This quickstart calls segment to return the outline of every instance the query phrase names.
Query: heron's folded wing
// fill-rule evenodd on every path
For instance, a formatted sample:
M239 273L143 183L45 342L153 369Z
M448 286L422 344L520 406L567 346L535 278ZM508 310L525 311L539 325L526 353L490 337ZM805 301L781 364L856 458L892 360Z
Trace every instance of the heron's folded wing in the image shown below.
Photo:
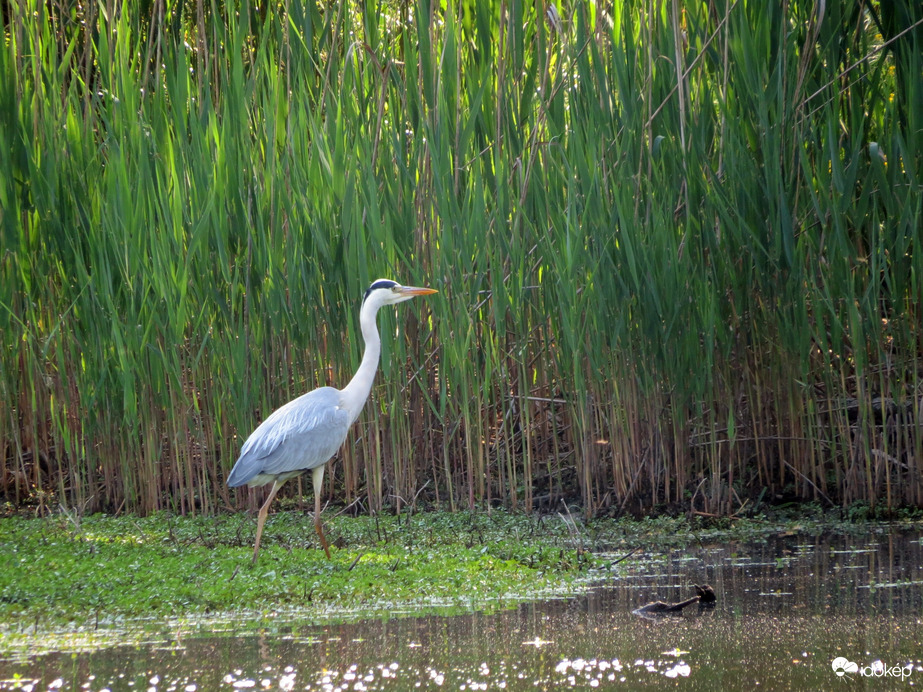
M349 425L349 416L340 406L340 392L334 388L326 387L313 391L286 404L275 411L250 435L244 444L240 456L228 478L228 486L243 485L260 474L277 474L314 468L329 460L345 440Z

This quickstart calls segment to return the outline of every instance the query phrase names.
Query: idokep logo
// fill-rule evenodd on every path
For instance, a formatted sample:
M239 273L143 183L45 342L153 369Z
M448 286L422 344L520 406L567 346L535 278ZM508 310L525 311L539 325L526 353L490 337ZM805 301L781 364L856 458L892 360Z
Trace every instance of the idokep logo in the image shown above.
M856 663L848 660L844 657L837 657L832 662L832 667L838 678L857 673L864 677L891 678L899 678L903 681L913 673L913 665L909 664L905 666L888 666L878 659L868 666L861 667Z
M837 657L832 662L832 667L835 673L838 677L842 677L848 673L857 673L859 669L859 665L843 657Z

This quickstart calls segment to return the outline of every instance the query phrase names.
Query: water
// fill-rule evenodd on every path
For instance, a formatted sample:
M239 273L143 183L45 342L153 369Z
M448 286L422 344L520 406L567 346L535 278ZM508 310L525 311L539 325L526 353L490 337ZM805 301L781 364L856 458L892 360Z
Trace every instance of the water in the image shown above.
M636 555L600 575L601 586L580 597L525 604L495 613L389 618L325 625L280 621L256 634L219 633L188 635L172 630L142 646L116 647L79 654L52 654L26 661L0 661L0 689L158 690L280 689L285 690L534 690L680 687L695 690L736 689L894 689L923 684L923 554L919 532L865 536L782 536L763 543L709 545L662 554ZM687 607L682 613L648 620L631 613L641 605L656 600L675 602L693 595L693 583L712 584L719 600L714 608ZM841 656L841 680L831 663Z

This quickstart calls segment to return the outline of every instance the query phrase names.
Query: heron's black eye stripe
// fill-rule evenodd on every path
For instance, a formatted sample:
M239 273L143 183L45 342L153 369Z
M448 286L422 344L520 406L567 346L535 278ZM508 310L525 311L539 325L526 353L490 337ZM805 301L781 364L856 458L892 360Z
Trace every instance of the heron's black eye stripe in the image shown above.
M363 298L363 302L369 295L373 290L382 289L393 288L398 285L396 282L389 280L376 280L369 288L365 293Z
M370 286L370 290L374 289L387 288L392 288L398 284L394 281L388 280L377 280Z

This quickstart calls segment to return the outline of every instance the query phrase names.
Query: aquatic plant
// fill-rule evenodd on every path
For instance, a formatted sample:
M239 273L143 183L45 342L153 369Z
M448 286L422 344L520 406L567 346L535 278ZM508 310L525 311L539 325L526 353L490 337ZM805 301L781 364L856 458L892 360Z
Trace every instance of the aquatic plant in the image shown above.
M269 518L261 561L253 566L248 559L254 527L243 513L213 517L178 517L160 513L141 518L94 515L78 519L61 514L43 520L8 518L2 520L0 595L0 623L37 623L50 626L75 619L80 622L156 616L162 617L242 611L261 612L298 608L318 612L383 612L405 605L463 609L489 608L492 601L514 603L543 594L572 591L592 561L578 556L561 521L546 522L496 511L493 516L464 513L342 518L328 523L333 561L324 560L317 538L303 516L286 512Z
M0 494L41 514L61 503L78 511L214 513L224 507L257 506L258 496L231 494L223 483L244 438L275 406L320 384L343 384L361 356L353 309L371 278L390 275L440 288L441 294L387 343L371 409L335 463L326 488L357 510L492 505L560 512L562 498L591 515L680 506L707 515L735 515L780 499L890 507L923 505L920 282L921 193L921 14L916 3L653 2L540 4L351 2L70 4L25 0L6 7L0 75Z
M410 608L456 612L504 607L540 597L567 595L687 548L722 543L758 543L774 537L840 534L858 538L920 528L920 520L885 524L841 522L822 517L782 521L764 518L719 522L699 517L573 520L498 510L491 513L468 511L325 518L333 560L326 560L309 518L291 511L269 516L260 562L251 564L254 524L243 512L212 517L154 513L146 517L60 514L42 519L15 517L0 519L0 654L5 633L27 634L62 626L85 629L145 618L227 617L257 621L284 611L298 611L302 617L385 613ZM788 556L766 564L785 569Z

